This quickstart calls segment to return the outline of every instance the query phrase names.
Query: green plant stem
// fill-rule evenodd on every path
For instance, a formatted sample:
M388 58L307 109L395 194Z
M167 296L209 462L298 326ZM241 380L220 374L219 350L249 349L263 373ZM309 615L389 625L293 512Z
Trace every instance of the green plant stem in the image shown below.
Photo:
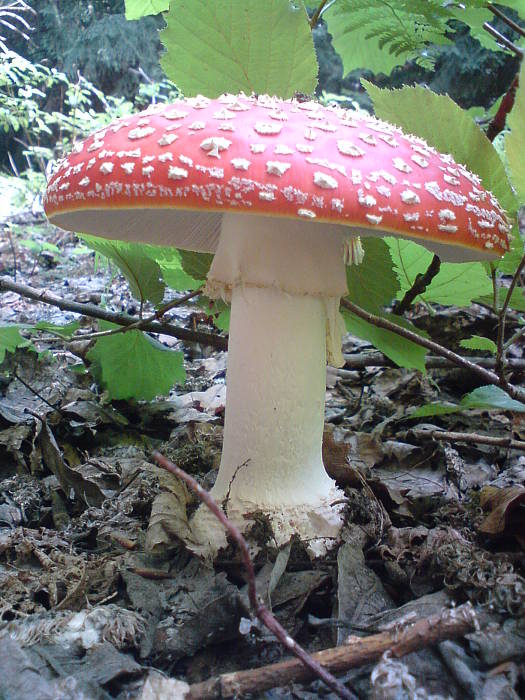
M392 322L368 312L345 298L341 300L341 305L345 308L374 326L390 331L427 349L435 354L446 358L457 366L462 367L476 374L488 384L495 385L507 392L512 398L525 404L525 391L509 383L504 376L500 376L496 373L482 367L435 342L421 336L414 332L399 326Z
M134 317L105 310L98 307L96 305L67 301L49 292L13 282L9 277L0 277L0 291L12 291L24 297L54 306L63 310L69 311L90 317L108 321L121 326L130 326L141 321ZM227 338L215 334L190 330L165 323L143 321L142 330L166 335L190 342L195 342L222 350L227 350Z

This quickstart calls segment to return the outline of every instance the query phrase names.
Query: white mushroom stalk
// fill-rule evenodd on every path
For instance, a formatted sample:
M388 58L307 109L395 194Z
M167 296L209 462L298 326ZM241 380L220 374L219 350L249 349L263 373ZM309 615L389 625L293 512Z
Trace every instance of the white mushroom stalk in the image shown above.
M250 526L249 514L268 514L277 544L285 543L294 532L308 542L313 552L322 552L329 540L337 536L341 526L340 505L331 505L342 496L324 469L322 458L326 372L327 359L341 365L341 343L344 327L339 312L340 297L346 293L346 284L341 227L272 218L225 215L219 245L208 278L208 292L231 301L231 311L227 379L227 397L222 460L212 495L223 505L228 516L245 528ZM222 530L214 524L207 512L201 509L192 525L199 541L208 541L215 550L226 543Z

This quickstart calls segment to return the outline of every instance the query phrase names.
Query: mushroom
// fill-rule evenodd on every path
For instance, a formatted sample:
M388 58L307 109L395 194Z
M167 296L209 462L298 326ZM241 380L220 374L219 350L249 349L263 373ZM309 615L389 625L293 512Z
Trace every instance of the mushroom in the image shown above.
M154 107L101 129L81 143L58 165L49 183L44 207L51 222L62 228L113 238L146 242L215 253L207 281L207 294L231 301L226 408L222 459L212 495L225 506L229 517L246 528L257 511L268 515L278 544L297 533L312 544L337 535L341 525L340 505L331 505L341 495L324 470L321 453L324 418L325 362L340 364L343 327L339 313L339 298L347 293L344 256L356 236L398 235L418 241L448 261L484 260L501 256L508 248L509 223L502 208L474 174L421 139L367 115L316 103L240 94L212 100L200 96ZM201 508L192 522L196 536L216 550L225 542L225 536Z

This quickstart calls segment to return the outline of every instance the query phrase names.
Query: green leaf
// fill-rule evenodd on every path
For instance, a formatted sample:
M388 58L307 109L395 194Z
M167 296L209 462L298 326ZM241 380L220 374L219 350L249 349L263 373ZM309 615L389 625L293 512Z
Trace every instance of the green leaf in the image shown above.
M142 302L148 300L155 304L159 304L163 299L165 288L164 283L161 279L161 269L155 261L151 249L155 247L139 243L134 243L105 239L90 235L82 234L82 238L90 248L107 257L117 266L127 279L133 296Z
M202 281L206 279L213 259L213 255L208 253L202 253L191 251L179 250L183 269L189 275L197 280Z
M525 290L516 287L513 291L509 305L511 309L522 312L525 312ZM492 309L494 301L492 293L491 295L486 295L475 300L476 301ZM503 302L507 291L504 287L499 290L499 303L498 308L501 308Z
M492 284L481 263L442 263L439 272L428 287L424 294L419 297L430 303L436 303L446 305L469 306L473 298L492 293ZM424 273L430 264L433 254L421 246L413 242L387 236L385 240L389 247L394 265L400 284L398 298L402 298L406 291L411 288L418 273Z
M470 409L495 410L505 410L519 412L525 412L525 404L512 399L508 394L497 386L487 385L478 388L463 396L459 404L431 403L420 407L409 415L410 418L423 417L455 413Z
M127 20L136 20L148 15L155 15L168 10L169 6L170 0L125 0L125 16Z
M301 0L246 0L234 3L229 0L179 0L172 3L169 11L165 16L167 26L159 35L167 51L161 59L161 64L167 76L188 96L201 93L214 98L225 92L266 93L286 98L298 91L310 94L316 89L318 68L307 14Z
M348 298L366 310L389 320L415 332L420 333L413 325L401 318L383 313L382 307L390 303L397 293L400 287L392 268L392 261L387 244L382 239L366 238L361 240L365 253L363 261L360 265L347 266ZM371 343L399 366L414 368L424 372L426 350L420 346L405 339L393 332L379 328L358 317L343 307L342 312L346 327L349 332Z
M86 355L91 364L90 370L97 380L107 391L110 399L135 399L152 400L156 395L167 395L175 383L183 384L186 375L183 364L183 352L170 350L140 331L132 330L127 332L99 338L94 346ZM108 330L119 327L114 324L99 320L99 330Z
M205 296L203 296L199 299L198 304L205 312L207 314L213 318L213 323L219 330L227 332L229 330L230 318L230 305L225 302L221 299L211 299Z
M490 190L509 213L516 212L516 201L499 155L493 145L471 117L446 95L438 95L427 89L419 86L407 87L397 90L381 89L369 82L362 80L364 85L373 102L377 117L400 126L406 131L420 136L443 153L450 153L458 163L464 164L472 171L480 176L486 189Z
M18 347L26 347L31 345L30 341L21 336L20 331L20 326L12 325L0 325L0 364L4 361L6 352L14 353Z
M505 274L513 275L515 272L524 253L524 242L520 234L517 224L515 223L511 232L510 249L498 263L497 266L498 270Z
M507 118L507 125L510 129L510 133L505 136L505 151L510 172L511 180L516 190L520 203L525 203L525 160L524 156L525 152L525 62L521 69L519 77L519 86L516 92L514 105L510 113Z
M340 0L340 2L333 3L327 11L323 14L323 18L326 22L328 31L332 38L333 47L340 56L343 64L345 74L356 69L367 69L375 73L382 73L389 75L393 68L398 65L404 63L406 56L411 52L407 51L400 55L395 55L385 48L381 36L371 34L361 28L368 22L367 15L369 8L355 9L351 0Z
M361 242L364 252L363 262L359 265L351 265L346 267L346 272L348 291L348 296L352 301L366 310L375 313L394 299L400 288L400 284L393 270L392 259L388 246L382 238L362 238Z
M369 342L382 352L400 367L416 369L424 373L426 372L425 361L426 349L402 337L395 333L375 326L354 315L343 307L342 313L348 332ZM378 315L421 335L426 335L407 321L401 318L377 312Z
M174 290L180 291L197 289L202 283L201 279L190 275L184 268L183 255L184 251L173 248L151 246L151 248L148 252L160 266L162 277L167 286Z
M42 321L37 323L34 327L37 330L49 332L65 340L70 340L75 332L80 328L80 324L77 320L64 325L57 325Z
M460 341L460 346L471 350L488 351L495 354L497 350L497 346L495 342L488 338L480 336L474 335L468 339L464 339Z

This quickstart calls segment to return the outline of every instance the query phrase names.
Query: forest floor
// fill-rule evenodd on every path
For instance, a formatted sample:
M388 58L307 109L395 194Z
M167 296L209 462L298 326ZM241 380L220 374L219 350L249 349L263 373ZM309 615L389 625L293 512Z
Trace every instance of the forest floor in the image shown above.
M160 340L184 350L188 380L168 397L148 402L108 402L80 361L86 349L82 342L67 343L46 331L32 337L40 352L22 348L7 354L0 373L0 696L14 700L184 698L185 688L171 679L194 685L226 673L265 667L289 657L272 634L250 616L244 566L233 544L212 567L187 550L179 536L195 498L153 463L152 450L158 450L210 487L220 454L224 408L226 353L164 337ZM477 377L451 365L425 374L371 363L378 353L369 345L348 335L343 350L360 368L328 371L324 464L346 492L343 538L323 557L313 561L299 542L278 551L268 541L254 557L258 593L293 638L311 652L343 645L355 648L354 660L341 665L338 675L359 698L486 698L525 698L525 450L483 443L483 435L525 441L525 414L511 411L453 410L464 394L480 385ZM73 300L133 313L138 311L123 279L95 261L72 236L30 217L21 217L16 236L0 239L0 272L19 282ZM418 305L411 318L437 341L457 350L459 339L473 335L494 336L496 321L489 311L477 306L467 311L444 307L435 314ZM300 682L298 674L284 685L270 667L236 696L268 699L338 697L320 681ZM70 323L79 316L7 291L0 296L0 324ZM175 311L178 324L212 330L199 308L191 303ZM389 638L395 653L360 653L359 638ZM398 642L418 618L431 622L418 631L413 652L403 655ZM449 404L450 412L425 418L409 417L416 407L437 400ZM524 382L525 346L512 349L514 384ZM430 637L445 618L459 624L452 634ZM432 430L462 433L466 439L431 437ZM52 251L19 243L22 239L55 244ZM84 332L97 330L93 319L81 318ZM193 691L192 697L221 697L218 682L212 695Z

